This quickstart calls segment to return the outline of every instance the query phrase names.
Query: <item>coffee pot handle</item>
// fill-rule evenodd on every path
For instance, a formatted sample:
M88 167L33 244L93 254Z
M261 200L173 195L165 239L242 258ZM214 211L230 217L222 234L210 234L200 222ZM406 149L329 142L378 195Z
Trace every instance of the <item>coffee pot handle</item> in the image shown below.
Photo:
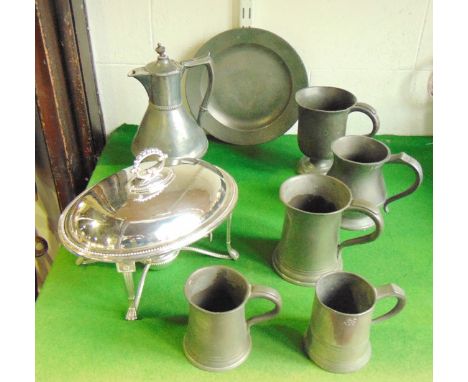
M377 317L372 320L373 323L381 322L390 318L399 313L404 307L406 303L406 296L404 290L395 284L388 284L375 288L376 292L376 296L377 300L379 300L388 297L396 297L397 301L396 305L388 312Z
M358 102L353 106L351 107L350 112L361 112L365 114L371 119L373 126L371 133L370 133L364 136L373 137L378 131L380 127L380 121L377 113L375 109L370 105L362 102Z
M385 163L395 163L404 164L412 168L416 175L416 179L412 185L408 189L389 198L385 202L383 207L385 212L388 212L388 204L394 201L410 194L414 192L421 185L423 178L423 171L420 163L415 159L406 153L402 152L397 154L392 154L389 160Z
M264 298L274 303L275 307L270 311L253 317L247 320L247 325L249 328L253 325L260 322L271 319L276 316L280 312L282 305L282 300L280 295L278 291L270 287L258 285L252 285L251 288L251 292L248 300L255 298Z
M364 214L371 218L375 224L375 229L372 233L346 240L338 245L338 255L340 254L342 249L352 245L361 244L373 241L377 239L380 235L383 230L384 226L384 222L382 217L378 210L378 208L366 201L356 199L351 202L351 205L345 211L355 211Z
M214 79L213 62L209 52L208 55L204 57L195 58L181 62L184 68L190 68L195 67L201 65L206 65L208 74L208 84L206 92L202 102L200 106L199 112L197 118L197 123L200 125L201 116L203 112L207 111L208 102L212 92Z

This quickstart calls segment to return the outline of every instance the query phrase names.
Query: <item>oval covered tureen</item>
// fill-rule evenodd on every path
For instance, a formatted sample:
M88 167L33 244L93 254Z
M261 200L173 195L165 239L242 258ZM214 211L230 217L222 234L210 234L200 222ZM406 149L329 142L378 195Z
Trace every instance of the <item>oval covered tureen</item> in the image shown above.
M237 259L238 254L230 245L230 215L236 204L238 192L235 180L225 171L203 160L189 158L179 159L165 167L166 154L155 148L145 150L137 156L133 166L120 171L81 193L65 209L60 217L58 231L61 241L68 250L77 255L95 261L117 263L118 272L134 272L136 262L142 262L148 265L163 265L173 260L183 248L216 257ZM229 255L224 255L187 246L208 235L229 216L226 241ZM157 160L143 161L148 157L154 156ZM127 286L131 295L130 285Z

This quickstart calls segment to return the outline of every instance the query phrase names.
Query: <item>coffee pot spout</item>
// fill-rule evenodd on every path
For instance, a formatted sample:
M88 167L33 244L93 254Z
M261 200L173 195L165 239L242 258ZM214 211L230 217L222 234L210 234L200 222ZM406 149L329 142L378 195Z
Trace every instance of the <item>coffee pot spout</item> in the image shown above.
M129 77L133 77L137 79L143 85L147 92L149 97L151 96L151 75L144 66L139 68L133 69L129 71L128 76Z

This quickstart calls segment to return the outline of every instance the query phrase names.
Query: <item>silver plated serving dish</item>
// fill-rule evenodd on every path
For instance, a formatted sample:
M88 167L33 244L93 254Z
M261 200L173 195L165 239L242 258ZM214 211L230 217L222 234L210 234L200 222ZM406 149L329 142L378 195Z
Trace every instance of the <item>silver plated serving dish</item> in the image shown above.
M191 158L178 159L166 167L165 163L166 155L157 148L143 150L136 158L133 167L126 168L107 178L80 194L66 208L60 217L58 231L60 239L67 249L81 258L79 263L102 262L116 263L117 271L123 274L130 302L126 317L127 321L137 319L137 311L146 276L150 267L162 267L173 261L182 249L189 250L217 258L238 259L239 253L231 247L230 238L232 212L237 202L238 191L236 182L227 172L203 160ZM227 224L226 245L228 254L221 254L190 246L201 238L211 235L212 231L226 220ZM136 262L142 262L145 266L136 290L133 281ZM143 161L152 156L156 157L155 161Z

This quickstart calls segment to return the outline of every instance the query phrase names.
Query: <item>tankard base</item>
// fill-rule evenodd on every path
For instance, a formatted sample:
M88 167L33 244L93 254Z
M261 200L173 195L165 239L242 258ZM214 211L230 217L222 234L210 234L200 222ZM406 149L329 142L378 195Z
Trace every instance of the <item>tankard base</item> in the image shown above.
M296 172L299 174L306 174L310 173L321 174L325 175L331 167L333 163L333 159L328 159L311 161L311 159L305 156L298 161Z
M364 354L360 357L351 361L344 362L343 360L334 360L331 354L340 352L340 349L334 346L328 345L323 345L319 351L313 350L313 346L307 341L307 334L303 339L303 350L314 363L321 368L327 371L335 373L350 373L358 371L368 363L371 357L371 349L370 342ZM330 350L333 349L330 353L327 358L327 350Z
M281 262L279 258L279 253L276 248L272 256L272 263L273 267L278 274L284 279L289 282L294 284L307 287L314 287L319 278L326 274L334 272L343 270L343 264L341 255L337 260L336 267L323 270L319 271L303 271L299 272L284 266Z
M187 345L186 341L186 337L184 337L183 346L184 353L189 362L198 368L207 371L214 372L218 372L227 371L235 368L242 364L248 357L251 351L251 341L249 340L248 346L244 352L238 356L233 359L223 362L208 360L204 361L196 358L190 351Z
M363 230L375 227L375 224L373 220L367 216L361 214L351 217L345 212L342 217L341 228L347 230L354 231ZM379 207L379 214L381 214L381 211Z

